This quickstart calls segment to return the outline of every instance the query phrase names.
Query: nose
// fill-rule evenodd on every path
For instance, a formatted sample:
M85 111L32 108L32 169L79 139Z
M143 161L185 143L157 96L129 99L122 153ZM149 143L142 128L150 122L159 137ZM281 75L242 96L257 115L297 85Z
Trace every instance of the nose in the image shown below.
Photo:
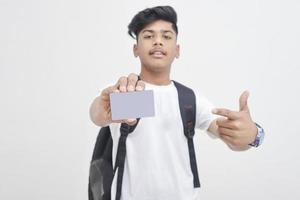
M154 38L153 46L154 45L155 46L160 45L158 46L163 46L162 38L158 36Z

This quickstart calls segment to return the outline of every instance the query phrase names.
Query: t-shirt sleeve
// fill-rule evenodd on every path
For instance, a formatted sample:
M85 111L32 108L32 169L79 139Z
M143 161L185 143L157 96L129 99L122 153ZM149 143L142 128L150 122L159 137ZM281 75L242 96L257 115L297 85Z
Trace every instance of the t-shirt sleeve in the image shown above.
M212 108L213 110L214 106L206 97L201 94L197 92L195 92L196 98L196 121L195 128L197 128L206 131L209 127L212 121L218 117L218 116L212 113Z

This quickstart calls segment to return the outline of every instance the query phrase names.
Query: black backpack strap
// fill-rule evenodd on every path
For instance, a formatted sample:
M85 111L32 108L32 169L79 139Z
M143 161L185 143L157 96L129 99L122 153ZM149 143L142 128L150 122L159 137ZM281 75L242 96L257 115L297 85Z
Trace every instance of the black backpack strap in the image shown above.
M125 123L122 123L120 129L121 134L119 140L118 147L115 164L114 171L115 174L117 167L118 169L117 183L116 194L116 200L120 200L122 187L123 177L124 172L124 168L126 153L126 140L128 135L134 131L140 119L140 118L137 119L137 123L135 125L131 126ZM140 76L138 76L138 80L141 80Z
M137 123L135 125L131 126L125 123L122 123L120 129L121 134L119 140L117 153L114 170L114 174L116 171L116 169L118 169L117 182L116 196L116 200L120 200L121 194L122 184L123 178L124 168L126 153L126 140L128 135L134 131L140 119L137 119Z
M175 81L173 81L177 89L178 93L179 105L183 124L184 132L185 135L187 139L189 154L190 160L190 164L193 175L194 185L195 188L200 187L200 183L198 173L197 164L194 146L193 137L195 133L196 108L196 98L194 92L189 88Z

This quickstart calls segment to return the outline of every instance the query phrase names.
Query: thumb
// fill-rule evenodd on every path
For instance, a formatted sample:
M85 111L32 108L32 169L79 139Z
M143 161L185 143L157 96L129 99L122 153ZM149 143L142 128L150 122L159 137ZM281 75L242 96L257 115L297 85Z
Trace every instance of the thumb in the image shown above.
M134 118L130 119L127 119L123 121L128 124L130 126L132 126L136 124L137 123L137 119L132 119Z
M249 111L248 104L247 106L247 101L249 96L249 92L248 91L244 91L241 95L239 99L239 110L242 111Z

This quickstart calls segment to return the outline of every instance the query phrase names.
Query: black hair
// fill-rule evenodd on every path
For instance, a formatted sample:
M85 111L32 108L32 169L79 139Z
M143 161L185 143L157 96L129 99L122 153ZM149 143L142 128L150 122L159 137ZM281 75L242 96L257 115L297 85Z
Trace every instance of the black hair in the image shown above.
M172 23L172 27L176 34L177 35L178 34L177 21L177 15L175 10L170 6L158 6L156 7L148 8L141 11L135 15L128 26L128 33L132 38L137 39L139 34L141 30L151 23L158 20L163 20Z

